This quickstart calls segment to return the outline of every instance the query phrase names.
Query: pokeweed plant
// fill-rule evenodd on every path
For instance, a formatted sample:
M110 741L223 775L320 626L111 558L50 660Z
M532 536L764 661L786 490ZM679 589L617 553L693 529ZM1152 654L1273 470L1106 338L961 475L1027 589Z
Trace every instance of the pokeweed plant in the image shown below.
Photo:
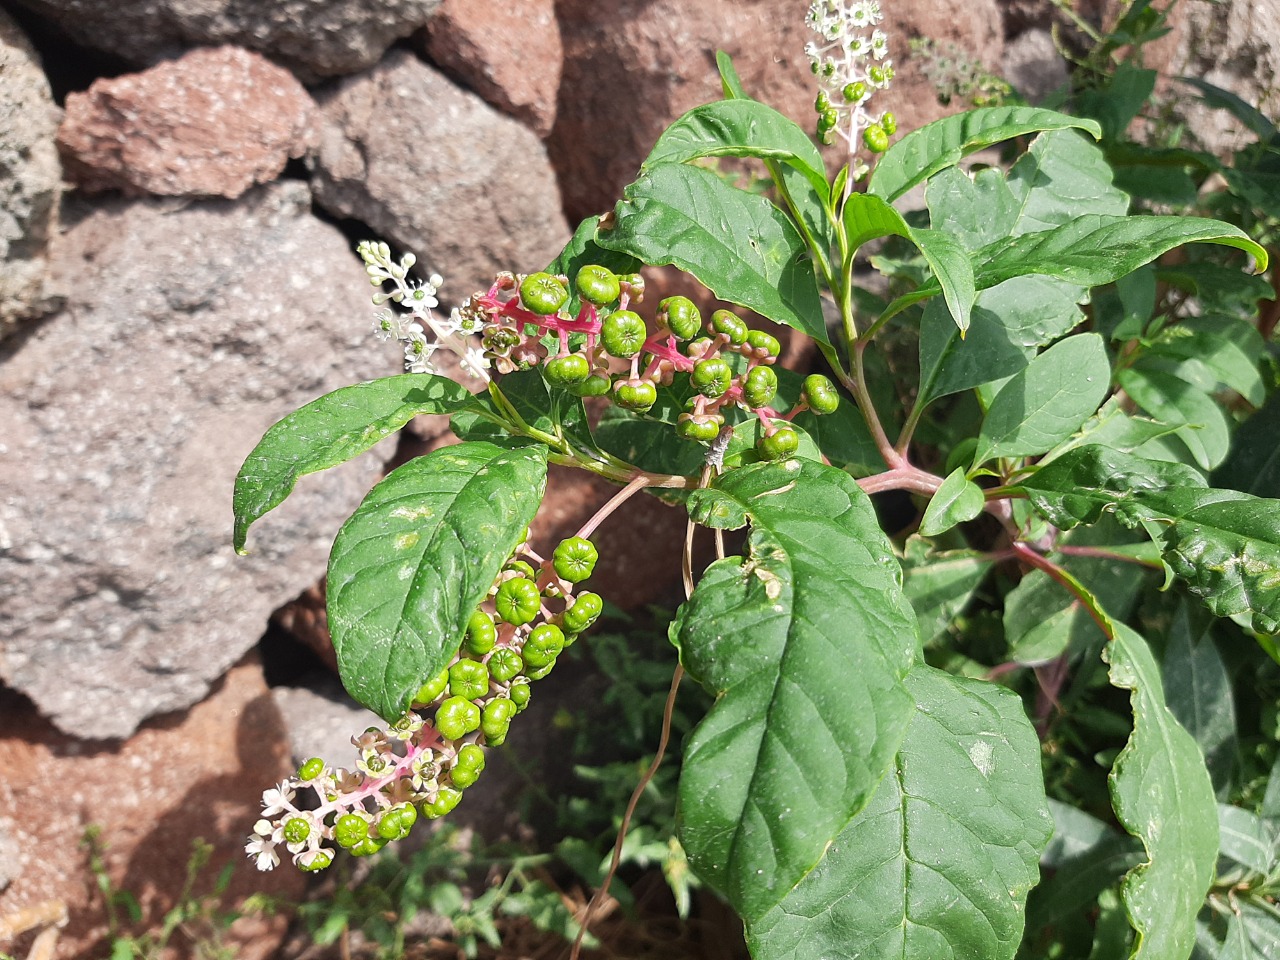
M1254 634L1267 650L1280 624L1280 502L1209 483L1228 453L1235 417L1264 400L1261 339L1250 325L1192 311L1154 316L1150 264L1186 243L1236 248L1265 271L1267 252L1233 224L1194 216L1133 215L1098 147L1099 123L1025 105L971 110L901 136L880 103L894 73L875 0L816 0L809 9L819 139L848 150L833 179L805 130L745 93L727 56L718 56L725 99L693 109L666 129L612 213L586 220L557 259L540 271L502 274L445 318L436 313L439 276L412 281L413 258L372 242L359 246L380 307L376 331L403 343L408 373L342 388L295 411L267 432L235 481L235 549L243 551L249 526L282 501L301 476L350 460L419 414L449 414L460 443L407 462L378 483L338 533L327 570L329 625L346 689L388 723L357 736L354 771L311 760L266 795L246 852L267 870L284 848L304 870L326 868L340 848L365 856L454 807L483 771L486 747L503 742L536 683L600 613L603 598L583 589L598 556L591 538L600 523L642 490L682 501L694 528L712 529L720 556L695 579L687 546L682 563L688 598L670 627L681 665L716 701L685 741L676 812L689 868L738 910L754 957L1013 957L1055 820L1045 796L1041 744L1021 698L936 642L993 577L991 615L1024 625L1014 663L1064 663L1062 625L1093 624L1109 683L1128 698L1132 717L1107 779L1114 821L1136 839L1114 905L1134 957L1188 957L1219 849L1214 789L1200 746L1169 709L1157 657L1129 620L1133 596L1116 585L1161 567L1173 592ZM622 487L575 536L540 552L528 540L550 462L585 469ZM702 313L689 298L666 297L646 319L642 266L674 266L720 299L811 339L826 373L793 372L779 366L780 343L735 310ZM871 498L897 490L923 505L915 535L898 543L883 530ZM916 252L893 267L889 300L864 289L866 251L883 239ZM738 189L706 164L719 156L762 160L773 184L772 198ZM899 410L883 342L918 341L918 374ZM968 155L1011 140L1026 147L1009 169L961 169ZM442 347L488 386L476 394L436 372ZM748 528L741 556L725 556L723 531ZM583 400L606 407L593 426ZM1100 578L1090 561L1121 567ZM924 210L905 209L922 186Z

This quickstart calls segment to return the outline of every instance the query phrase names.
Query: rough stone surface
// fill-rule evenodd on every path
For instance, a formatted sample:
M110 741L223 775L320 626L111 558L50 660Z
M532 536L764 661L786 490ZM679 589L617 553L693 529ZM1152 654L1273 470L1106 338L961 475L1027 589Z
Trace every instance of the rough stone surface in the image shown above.
M229 910L254 891L296 900L306 883L301 872L287 868L261 875L243 853L244 838L256 818L262 793L291 769L282 721L253 659L234 667L205 700L183 716L151 720L128 741L92 746L61 734L14 693L0 690L0 808L8 812L23 839L17 861L5 865L13 880L0 894L0 919L49 901L65 902L70 919L59 940L58 957L106 957L105 913L80 839L89 825L99 826L105 866L115 888L133 893L144 910L144 921L128 932L157 931L159 919L182 886L193 839L201 836L214 850L194 889L197 894L209 893L220 870L230 862L235 868L221 907ZM287 917L246 918L231 926L230 944L239 960L266 960L283 938ZM192 944L180 933L173 942L177 956L195 956ZM21 957L21 941L4 945Z
M815 123L813 78L803 49L811 34L804 23L802 3L787 15L775 0L707 0L693 5L682 0L624 0L606 5L590 0L556 0L565 57L557 121L548 141L571 222L612 208L624 185L632 180L662 129L688 109L721 96L714 51L721 48L733 57L746 91L811 130ZM913 69L906 39L924 34L944 44L953 41L994 70L1002 55L1001 15L995 0L982 0L960 5L940 0L903 0L885 5L885 25L898 78L882 103L897 114L903 132L961 108L960 103L944 110L921 71ZM836 149L828 151L829 163L839 163Z
M0 599L0 680L27 695L64 731L91 738L126 737L144 717L189 706L262 635L271 611L304 589L322 571L333 535L374 481L384 449L323 475L302 479L293 495L254 528L245 559L231 553L231 492L239 466L269 425L312 398L355 381L398 372L398 357L369 336L369 306L359 264L338 231L310 216L305 185L292 183L257 189L240 201L109 203L84 214L56 248L54 268L73 286L67 308L43 323L0 366Z
M1037 103L1050 93L1063 87L1068 79L1067 62L1059 51L1051 33L1046 30L1034 28L1025 31L1006 45L1002 74L1030 103Z
M563 55L559 26L555 16L554 0L492 0L483 4L470 0L445 0L424 31L424 49L433 61L497 108L527 124L544 138L554 124Z
M319 757L329 764L350 769L358 756L350 738L371 726L386 726L377 715L355 703L345 692L336 676L317 676L309 686L274 687L271 692L276 705L282 715L288 734L293 763L297 765L312 757Z
M57 135L68 179L86 190L120 189L129 194L239 196L254 185L277 178L290 158L302 156L317 137L315 103L290 72L243 48L226 46L196 50L140 73L95 81L87 92L68 94L65 117Z
M476 95L462 90L407 51L393 51L373 71L342 82L336 90L319 99L325 121L312 185L318 203L338 216L359 218L399 250L410 249L424 266L445 276L442 303L456 303L489 284L497 270L529 271L541 268L558 254L569 236L554 175L536 135L522 124L493 110Z
M232 44L256 50L293 70L304 81L359 72L375 63L392 43L426 24L440 0L174 0L17 0L58 25L80 44L108 52L137 65L148 66L192 47Z
M47 283L47 245L56 228L61 173L54 138L60 116L36 53L12 20L0 8L0 340L13 331L19 322L52 309L54 293Z

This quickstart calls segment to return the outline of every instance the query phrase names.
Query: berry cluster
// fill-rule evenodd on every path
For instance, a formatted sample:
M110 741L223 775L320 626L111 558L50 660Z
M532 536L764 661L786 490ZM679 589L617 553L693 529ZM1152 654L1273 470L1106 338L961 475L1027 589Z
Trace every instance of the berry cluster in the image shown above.
M463 315L482 325L484 350L497 370L504 372L541 366L547 383L580 396L610 396L617 406L643 414L658 401L658 385L670 385L677 373L687 374L695 393L675 426L681 438L705 443L716 439L726 421L725 412L739 406L757 416L765 427L757 448L765 459L779 459L794 454L800 440L787 421L806 408L820 414L834 412L840 400L832 383L821 374L806 378L800 402L784 416L772 407L779 381L773 369L781 347L777 339L763 331L749 329L741 318L729 310L716 310L705 324L697 306L685 296L671 296L659 302L655 333L630 306L643 298L643 280L637 275L618 276L598 264L580 269L574 281L581 305L575 316L564 310L570 301L567 277L539 273L524 275L501 274L487 292L474 294L462 309ZM630 363L625 372L612 372L616 360ZM744 362L732 362L725 354L737 354Z
M360 857L376 853L390 841L406 836L420 815L431 820L449 813L485 769L485 746L496 746L505 741L512 718L528 706L531 683L548 675L560 655L602 612L602 598L591 592L574 593L576 585L590 577L598 557L591 541L575 536L559 543L550 559L540 558L525 542L518 547L471 618L458 654L440 674L427 680L414 697L411 709L385 730L373 727L351 740L360 753L354 771L330 767L317 757L304 762L295 775L263 794L264 808L245 849L263 871L280 863L276 847L283 844L301 869L318 872L331 864L338 846ZM317 803L305 809L294 802L298 791L312 790Z

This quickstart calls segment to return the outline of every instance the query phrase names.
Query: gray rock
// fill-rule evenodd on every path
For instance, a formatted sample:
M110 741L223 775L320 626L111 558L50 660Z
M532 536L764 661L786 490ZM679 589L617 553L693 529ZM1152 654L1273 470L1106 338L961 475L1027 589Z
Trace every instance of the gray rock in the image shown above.
M371 72L342 81L334 91L318 96L323 117L320 149L314 167L313 188L317 203L339 216L359 218L400 251L412 250L423 265L445 277L442 302L456 303L488 284L499 269L526 272L542 268L559 253L570 234L553 171L538 137L520 123L495 111L476 95L462 90L406 51L394 51Z
M272 422L322 393L359 380L399 372L398 355L371 337L369 290L358 261L339 232L310 216L306 186L295 182L256 189L237 201L113 203L79 210L79 218L55 248L53 266L71 287L67 307L37 327L0 368L0 680L27 695L65 732L92 738L125 737L147 716L186 707L203 697L211 683L258 641L272 612L320 575L333 535L374 481L386 449L301 483L292 496L251 532L249 557L237 558L230 547L232 481L242 461Z
M76 41L92 48L106 50L137 65L148 66L192 47L232 44L255 50L293 69L305 81L357 72L374 64L394 41L406 36L425 24L441 0L182 0L19 0L22 4L59 25Z
M1027 30L1005 44L1002 74L1030 103L1037 103L1050 93L1065 86L1068 78L1068 64L1059 51L1051 33L1046 29L1033 28Z
M352 769L359 754L350 739L371 726L385 728L385 723L377 715L355 703L346 693L336 677L324 677L308 687L272 687L272 696L284 719L294 763L299 764L312 757L319 757L330 765Z
M0 8L0 340L13 331L19 322L55 307L54 294L47 284L47 246L57 224L57 205L61 187L61 169L54 140L60 116L35 51L13 21Z

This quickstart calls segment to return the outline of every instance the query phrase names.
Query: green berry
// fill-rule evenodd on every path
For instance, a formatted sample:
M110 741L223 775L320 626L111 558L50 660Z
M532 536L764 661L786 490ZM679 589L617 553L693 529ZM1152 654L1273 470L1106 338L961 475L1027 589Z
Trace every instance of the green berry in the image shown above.
M451 812L458 804L462 798L461 790L441 786L438 790L435 799L429 802L425 801L421 804L422 815L428 819L437 819Z
M827 110L830 105L830 101L829 96L825 90L819 90L815 98L814 105L815 111L821 114Z
M449 690L451 695L469 700L475 700L487 695L489 688L489 669L485 664L472 660L464 659L456 662L449 669Z
M346 814L337 818L334 825L334 837L339 846L346 848L354 847L368 836L368 822L361 816L354 814Z
M602 598L597 594L587 591L578 595L571 606L566 609L563 615L563 623L566 630L572 633L579 633L591 626L602 612L603 606Z
M677 420L676 429L677 435L683 439L699 442L710 442L718 436L720 428L720 424L716 422L716 418L703 414L682 413Z
M598 374L593 374L584 381L567 388L570 392L580 397L597 396L603 396L609 393L612 385L609 377Z
M461 697L453 696L443 701L435 714L435 726L442 736L450 740L457 740L478 729L480 724L480 708L469 700Z
M459 749L455 761L455 769L459 767L480 771L485 768L486 759L484 750L476 744L466 744Z
M318 872L324 870L332 864L333 856L328 850L319 850L307 861L300 864L300 868L307 872Z
M582 582L591 576L598 558L598 553L591 541L581 537L573 537L562 541L555 549L552 559L555 572L562 579L572 583Z
M696 336L701 326L702 318L697 306L688 298L681 296L673 296L660 301L657 321L662 327L668 330L679 340L688 340Z
M761 330L750 330L746 339L747 344L761 359L768 358L775 358L779 355L781 348L779 341L771 335Z
M886 134L891 136L896 132L897 128L896 117L892 112L885 112L880 121L880 125Z
M619 281L627 286L629 295L632 301L637 303L642 302L645 291L645 282L643 276L638 273L620 276Z
M517 651L507 648L495 650L488 662L488 669L491 677L498 682L507 683L523 672L524 666L523 659Z
M888 135L881 126L873 124L863 131L863 142L872 153L882 153L888 149L889 143Z
M298 774L299 778L305 781L313 780L319 776L324 772L326 766L323 760L317 757L313 757L304 762L298 769Z
M306 820L298 817L294 817L287 820L283 827L283 838L290 843L303 843L310 834L310 825Z
M354 856L361 857L371 856L379 852L385 847L387 840L375 834L367 837L352 847L350 851Z
M777 391L777 375L770 366L758 366L751 369L745 378L742 389L744 399L750 407L755 408L767 406L773 399Z
M657 400L657 391L654 383L641 379L634 379L622 380L615 384L613 389L615 402L623 408L643 413L651 409Z
M517 708L517 712L522 712L526 707L529 701L531 694L531 690L527 681L521 680L513 683L509 688L508 695Z
M485 737L487 742L493 745L500 745L508 731L511 720L517 712L516 704L511 699L500 697L492 700L483 707L482 715L481 730Z
M843 88L842 95L846 102L855 103L861 100L866 96L867 90L866 84L861 81L855 81L848 84Z
M550 666L564 649L564 634L557 626L544 623L534 629L524 643L521 653L527 668L535 670Z
M734 313L722 309L714 312L709 325L712 332L725 335L731 344L739 345L746 341L748 330L746 323Z
M433 679L421 687L413 699L413 703L425 705L432 703L443 694L449 682L449 669L445 668Z
M788 425L782 424L772 433L761 437L757 444L757 451L762 459L772 461L785 459L795 453L799 444L799 437L795 430Z
M537 615L541 608L542 597L536 585L532 580L522 577L516 577L504 580L498 588L494 601L497 616L505 622L518 626L531 622Z
M549 674L555 666L556 661L554 660L538 668L529 670L527 675L530 681L535 681L540 680Z
M647 339L648 331L644 320L637 314L629 310L618 310L603 320L601 327L601 339L606 351L613 356L621 358L630 358L639 353Z
M417 818L417 811L411 804L403 803L394 806L382 813L377 823L377 831L379 836L386 840L394 840L401 839L408 835Z
M575 286L581 298L597 306L601 306L611 303L620 297L620 286L618 278L611 270L599 265L585 265L578 273L575 279Z
M831 380L821 374L813 374L805 378L802 389L802 398L806 400L810 408L815 414L822 415L834 413L838 408L840 399L835 387Z
M520 285L519 291L520 299L525 308L538 315L548 315L556 313L568 300L568 291L560 280L546 273L541 272L527 275Z
M591 375L590 364L586 357L580 354L571 354L555 358L547 362L543 368L543 375L547 382L553 386L560 387L569 387L585 382Z
M492 650L496 641L496 628L492 618L485 611L477 610L472 615L468 623L464 645L467 652L474 656L483 656Z
M721 358L710 358L699 361L695 366L691 375L691 383L704 397L715 398L720 397L732 386L734 375L728 363Z

